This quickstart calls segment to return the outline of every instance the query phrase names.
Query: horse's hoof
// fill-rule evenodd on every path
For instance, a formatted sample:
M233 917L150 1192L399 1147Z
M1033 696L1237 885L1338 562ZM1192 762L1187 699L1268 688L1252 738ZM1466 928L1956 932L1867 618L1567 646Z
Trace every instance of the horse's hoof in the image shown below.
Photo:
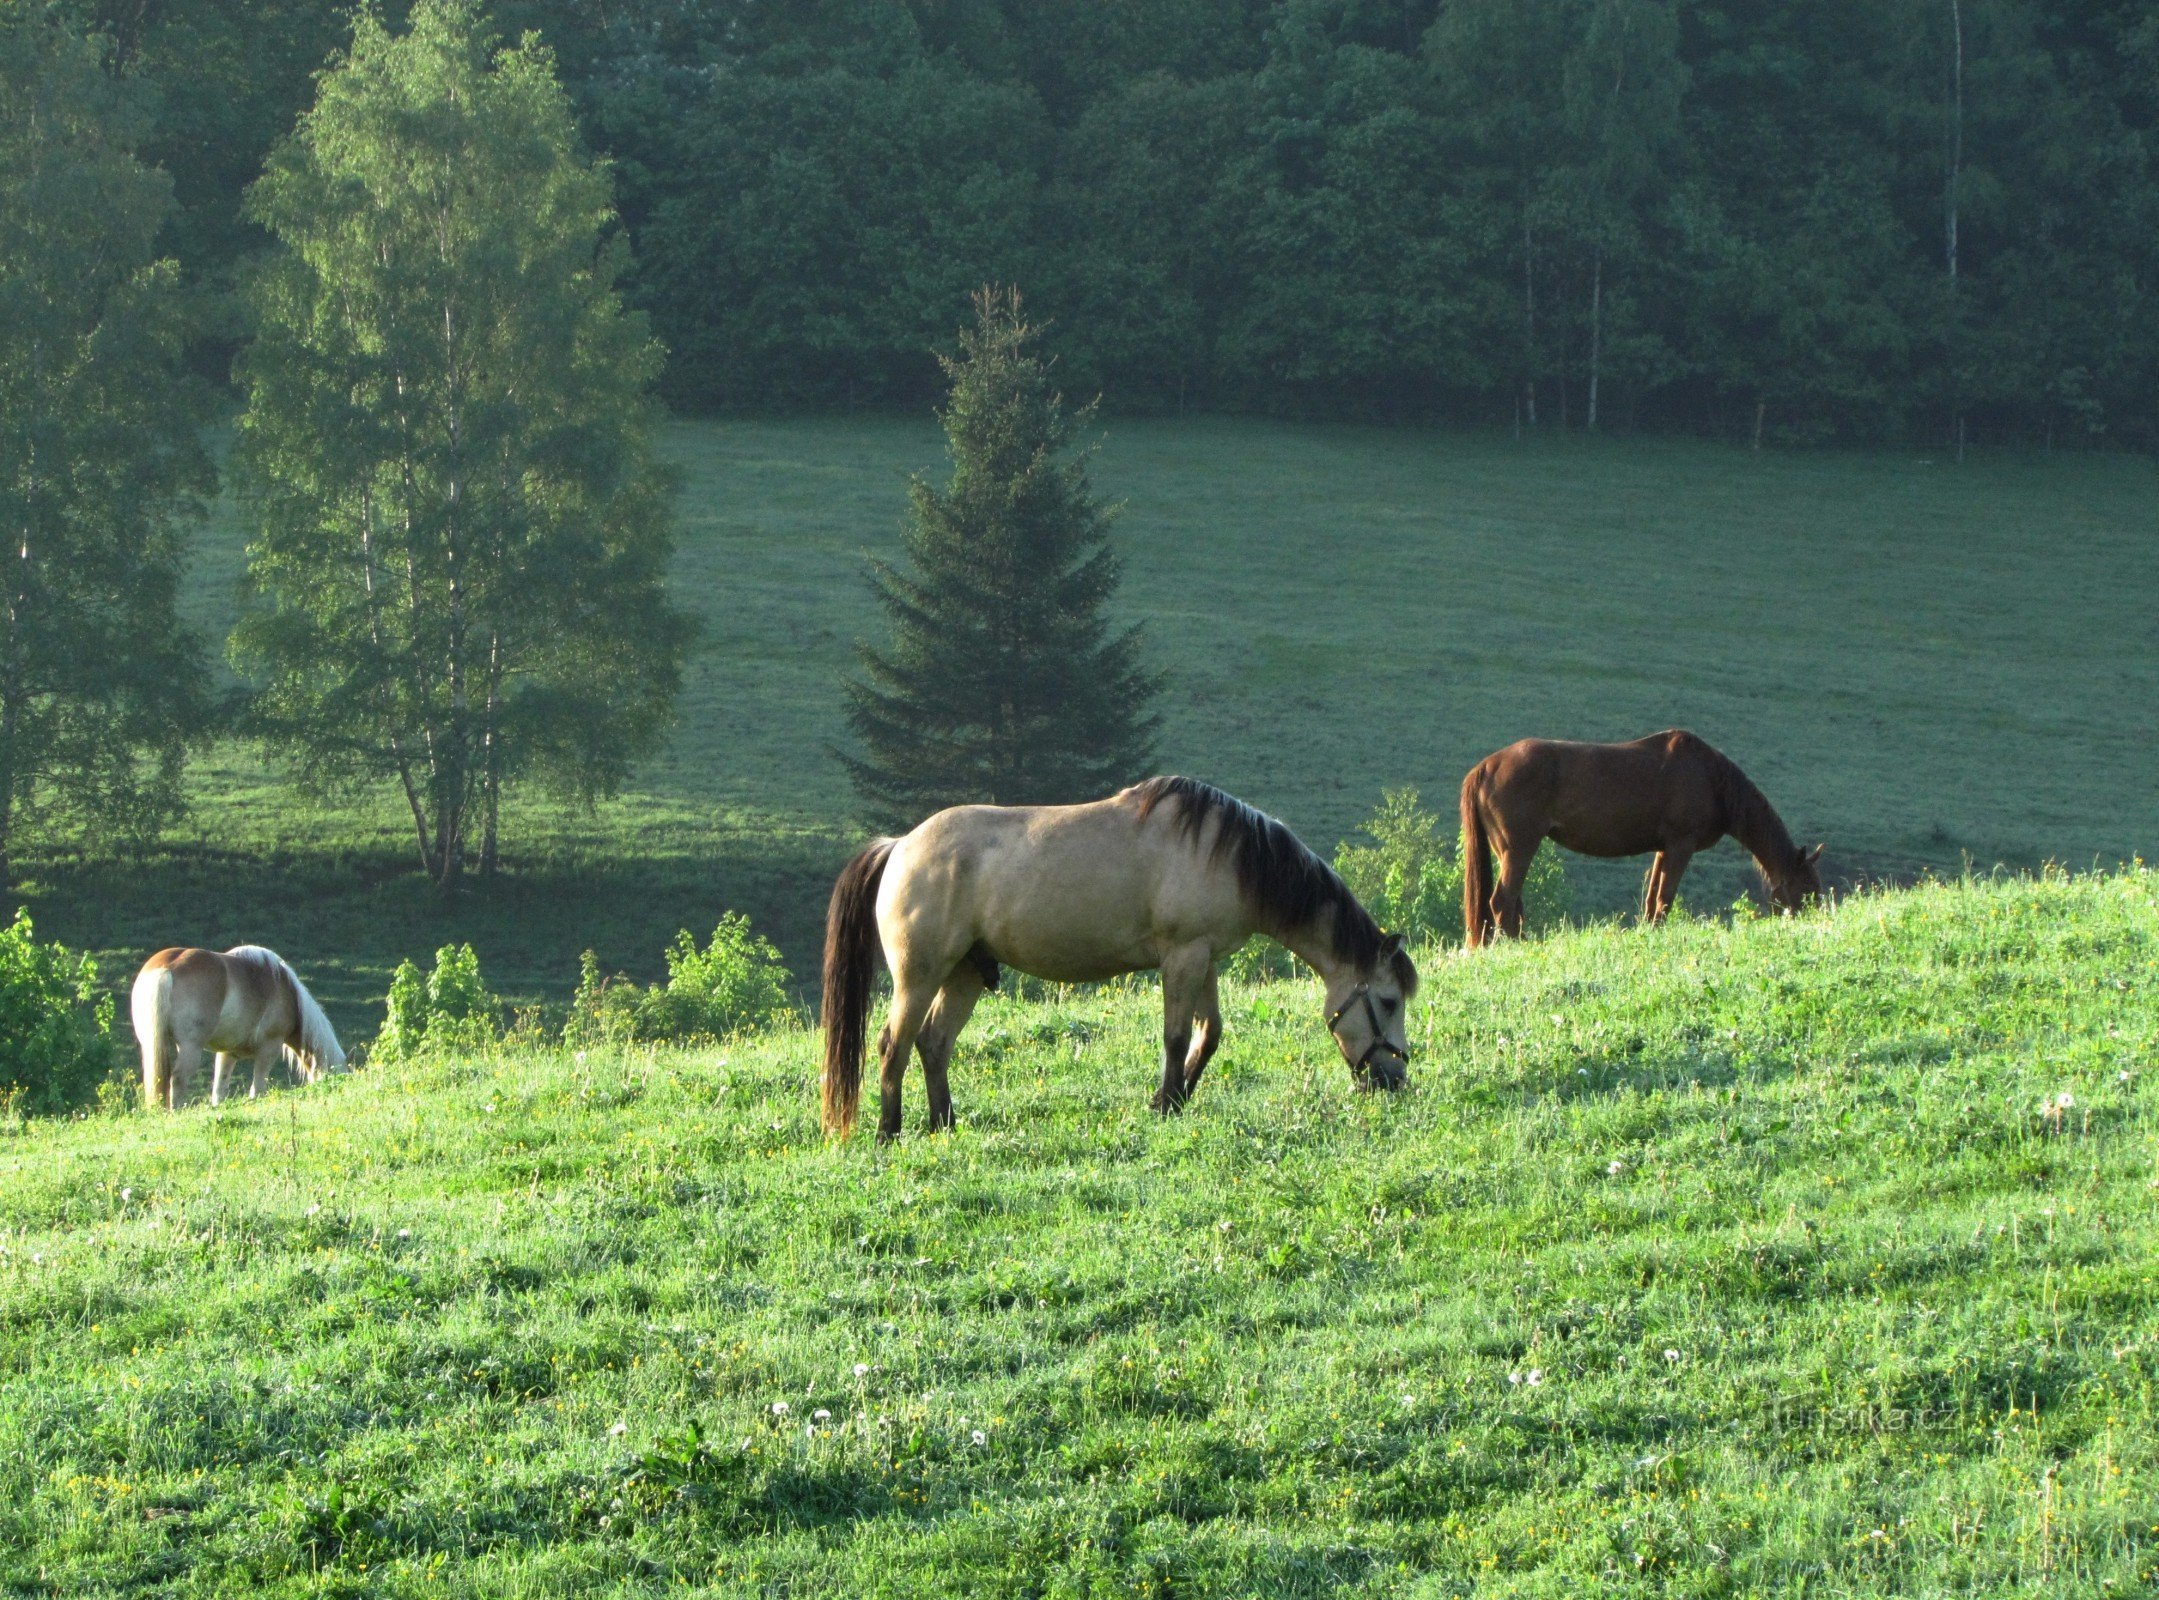
M1152 1106L1155 1111L1164 1115L1173 1115L1181 1113L1187 1097L1182 1093L1173 1095L1165 1091L1158 1091L1153 1098Z

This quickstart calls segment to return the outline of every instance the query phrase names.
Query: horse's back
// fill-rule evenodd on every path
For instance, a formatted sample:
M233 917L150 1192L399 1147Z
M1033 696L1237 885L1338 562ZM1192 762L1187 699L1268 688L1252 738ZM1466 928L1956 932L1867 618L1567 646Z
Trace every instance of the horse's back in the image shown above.
M1165 830L1143 825L1123 795L1074 805L1021 807L963 806L936 813L899 841L893 850L880 890L878 917L887 937L887 956L908 959L892 942L923 941L922 959L930 963L955 961L979 940L989 955L1023 972L1055 981L1089 980L1152 965L1175 848Z
M1708 743L1685 729L1668 729L1630 741L1609 743L1525 738L1487 757L1465 779L1465 795L1493 813L1501 834L1550 838L1581 853L1600 856L1635 855L1682 841L1705 841L1720 815L1714 788L1718 755Z

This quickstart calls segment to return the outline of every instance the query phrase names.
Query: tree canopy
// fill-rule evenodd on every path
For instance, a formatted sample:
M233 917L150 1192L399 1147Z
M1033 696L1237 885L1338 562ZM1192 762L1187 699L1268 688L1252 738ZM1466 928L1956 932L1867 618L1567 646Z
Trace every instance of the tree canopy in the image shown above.
M400 35L368 13L292 139L279 147L250 207L278 244L251 290L259 332L243 363L249 398L236 452L251 523L251 606L234 637L236 656L263 679L254 726L316 783L395 781L407 801L425 869L447 885L465 870L474 833L481 870L494 866L500 794L527 775L582 798L611 793L658 736L678 682L686 625L661 591L672 540L666 478L653 453L655 346L614 290L622 263L605 169L583 155L547 49L535 40L501 51L470 0L423 0Z
M169 180L133 155L148 125L141 87L109 78L100 68L100 46L23 7L0 10L0 549L0 888L8 884L12 850L26 823L75 824L129 837L153 829L179 809L179 771L186 741L206 720L201 647L176 617L182 521L199 510L211 473L197 436L203 400L180 371L191 319L176 265L156 247L173 208Z
M2159 426L2159 173L2159 26L2115 0L1518 0L821 0L781 7L754 0L497 0L496 21L547 41L590 140L618 165L623 219L640 263L625 285L671 353L666 394L694 408L919 403L938 391L932 349L983 280L1025 284L1069 386L1124 408L1196 406L1338 416L1426 416L1543 426L1670 426L1742 439L2153 439ZM254 246L238 191L309 94L309 74L344 27L331 9L297 0L67 0L108 29L114 59L161 91L148 149L180 175L179 258L213 280ZM379 24L396 26L403 0L381 0Z
M1085 455L1072 453L1073 432L1090 418L1067 413L1014 292L984 289L975 297L976 321L962 334L960 355L942 363L952 389L941 415L954 468L943 490L918 477L910 485L911 514L904 538L905 565L874 560L871 584L893 627L887 645L863 647L864 678L849 685L851 720L863 751L846 762L862 800L880 826L910 827L931 811L959 803L1036 804L1085 801L1144 776L1157 721L1147 709L1161 683L1141 665L1139 630L1114 628L1106 613L1120 570L1107 536L1110 514L1091 495Z

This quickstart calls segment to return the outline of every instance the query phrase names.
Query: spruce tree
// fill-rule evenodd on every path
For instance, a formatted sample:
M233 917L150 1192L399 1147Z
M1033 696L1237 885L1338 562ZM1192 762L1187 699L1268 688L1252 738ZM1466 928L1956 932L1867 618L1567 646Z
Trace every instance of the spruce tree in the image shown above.
M1107 534L1115 510L1094 500L1085 452L1072 452L1073 436L1093 421L1093 407L1067 412L1014 291L986 289L975 295L975 322L961 334L959 355L941 360L951 391L941 415L954 472L943 490L917 475L910 483L911 514L902 539L906 565L872 561L870 583L892 626L887 646L861 648L864 676L846 685L861 755L844 758L862 801L880 826L910 826L931 811L956 803L1039 804L1089 800L1144 775L1159 719L1148 710L1162 683L1142 665L1140 628L1115 628L1106 611L1120 574Z
M263 677L254 725L312 783L395 782L406 800L424 870L448 887L476 854L482 872L494 866L500 795L523 776L584 799L612 792L659 735L678 682L686 624L663 596L671 537L668 477L654 454L656 347L614 288L623 264L606 170L584 156L549 53L534 40L500 52L472 0L420 0L402 37L363 9L348 54L321 78L317 102L255 188L250 207L278 244L253 288L258 335L243 367L250 394L237 452L251 516L250 606L233 640L236 657Z

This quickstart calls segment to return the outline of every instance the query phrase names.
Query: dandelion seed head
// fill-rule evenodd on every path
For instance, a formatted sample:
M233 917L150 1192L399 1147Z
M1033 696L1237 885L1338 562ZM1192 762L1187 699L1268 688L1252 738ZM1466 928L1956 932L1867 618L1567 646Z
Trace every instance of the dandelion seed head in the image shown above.
M783 1417L789 1414L790 1407L786 1401L776 1401L771 1404L770 1411L773 1416Z

